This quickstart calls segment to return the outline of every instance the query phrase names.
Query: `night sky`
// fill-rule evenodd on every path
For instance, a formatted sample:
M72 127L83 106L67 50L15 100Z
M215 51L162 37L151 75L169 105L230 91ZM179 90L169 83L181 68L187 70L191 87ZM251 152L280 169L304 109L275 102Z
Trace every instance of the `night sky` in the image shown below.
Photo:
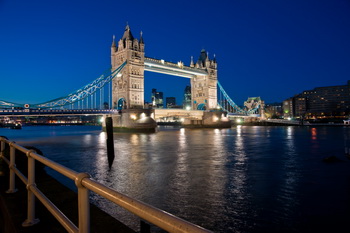
M218 64L218 79L235 102L240 105L249 97L260 96L266 103L279 102L303 91L316 87L336 85L345 85L350 78L350 0L270 0L182 1L141 1L91 0L77 1L59 0L55 1L39 0L0 0L0 100L22 103L38 103L64 96L91 82L110 67L110 49L113 34L118 41L122 36L127 22L134 36L138 38L142 30L145 44L145 56L175 62L182 61L188 66L192 55L196 61L202 49L207 50L212 59L215 53ZM184 88L190 81L184 78L145 72L145 100L150 101L151 87L164 92L164 97L175 96L180 105Z

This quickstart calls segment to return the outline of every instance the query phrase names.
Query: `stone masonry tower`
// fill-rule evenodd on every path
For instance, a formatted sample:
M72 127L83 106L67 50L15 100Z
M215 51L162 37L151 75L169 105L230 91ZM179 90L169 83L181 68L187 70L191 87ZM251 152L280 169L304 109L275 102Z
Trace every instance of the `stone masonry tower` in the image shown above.
M144 107L144 43L141 32L140 40L134 38L130 30L130 28L127 24L123 36L119 41L117 47L116 45L114 35L111 50L111 59L112 71L117 68L126 61L127 62L121 73L120 73L113 79L112 90L112 94L113 108L120 109L136 109Z
M205 76L198 76L191 78L192 107L192 109L204 110L215 109L217 108L217 64L216 59L210 60L207 52L203 49L196 64L194 64L192 59L190 65L191 67L205 70L209 74Z

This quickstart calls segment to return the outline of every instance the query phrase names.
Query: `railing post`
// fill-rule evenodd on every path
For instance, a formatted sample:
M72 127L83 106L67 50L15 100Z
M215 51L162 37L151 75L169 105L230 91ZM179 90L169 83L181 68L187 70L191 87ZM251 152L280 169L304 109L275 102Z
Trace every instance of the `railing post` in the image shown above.
M90 178L90 175L87 173L79 173L75 179L75 183L78 189L78 203L79 223L79 233L90 233L90 211L89 194L89 190L82 185L82 180L86 178Z
M5 142L1 140L0 151L0 157L5 156L3 155L5 148Z
M14 170L16 166L15 163L15 148L13 146L14 142L12 142L9 144L10 148L10 162L9 167L10 171L9 180L9 189L5 192L8 193L14 193L18 190L15 187L15 174Z
M33 150L29 150L26 154L28 158L28 174L27 193L27 218L22 224L23 227L28 227L36 224L40 222L40 220L35 218L35 196L33 192L31 191L31 187L35 187L36 186L35 181L35 159L30 156L31 151L32 152L36 152Z
M5 142L1 140L0 145L0 176L4 176L4 174L5 174L3 170L3 164L2 166L3 162L3 161L5 146ZM1 136L0 140L2 138Z

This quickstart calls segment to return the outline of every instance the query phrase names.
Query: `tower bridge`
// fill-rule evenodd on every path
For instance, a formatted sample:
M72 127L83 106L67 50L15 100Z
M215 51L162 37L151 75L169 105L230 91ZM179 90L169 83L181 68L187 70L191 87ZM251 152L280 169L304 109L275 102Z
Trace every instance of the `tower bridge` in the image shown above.
M114 35L111 47L111 70L106 72L95 80L74 92L71 93L66 96L37 104L21 104L0 100L0 107L4 115L6 110L12 110L11 115L34 114L35 110L39 111L60 109L65 110L64 114L76 114L76 109L95 110L90 114L98 114L97 110L110 109L115 109L114 115L118 115L122 112L135 115L131 113L134 108L139 110L144 109L144 111L137 111L141 114L146 111L144 96L144 72L153 72L182 77L189 78L191 85L191 110L186 112L182 110L155 110L159 113L148 114L149 117L162 116L168 116L172 114L187 116L188 119L196 119L205 113L200 114L196 111L213 112L220 109L233 114L243 116L261 114L263 110L264 105L260 98L250 98L243 108L237 105L228 95L218 80L217 70L218 68L216 58L210 59L206 51L202 50L196 63L192 58L189 66L180 61L176 63L166 61L162 59L151 58L145 56L145 46L143 37L141 32L139 39L135 38L132 34L129 26L127 25L120 40L116 42ZM219 115L211 118L216 119ZM89 114L87 110L84 114ZM18 109L23 111L16 112ZM60 112L51 112L55 114Z
M118 47L115 41L115 36L113 39L111 49L111 60L112 70L116 69L126 61L125 67L120 74L113 81L113 106L117 106L118 109L144 108L144 72L147 71L189 78L191 79L191 87L192 99L191 106L193 110L217 109L217 64L215 58L211 60L205 50L202 50L196 65L192 58L190 66L185 66L181 61L176 64L157 59L145 57L145 47L143 38L141 33L139 41L132 34L129 26L126 26L123 36L118 42Z

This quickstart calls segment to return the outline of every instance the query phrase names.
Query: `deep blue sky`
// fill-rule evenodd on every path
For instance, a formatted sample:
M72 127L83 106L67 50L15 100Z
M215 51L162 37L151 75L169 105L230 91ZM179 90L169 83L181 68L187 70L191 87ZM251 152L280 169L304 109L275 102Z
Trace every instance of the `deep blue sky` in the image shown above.
M239 105L248 97L259 96L268 103L283 100L305 90L320 86L343 85L350 79L350 0L235 0L217 1L209 0L145 1L87 0L81 1L61 0L57 1L37 0L0 0L0 100L24 103L37 103L67 95L95 79L110 67L110 49L113 33L118 40L122 35L127 21L134 36L138 38L141 30L144 36L146 56L176 62L180 60L189 65L191 55L197 60L202 48L207 49L211 58L215 53L218 63L218 78L232 99ZM156 88L167 96L175 96L179 99L189 79L145 72L145 99L149 101L151 88Z

